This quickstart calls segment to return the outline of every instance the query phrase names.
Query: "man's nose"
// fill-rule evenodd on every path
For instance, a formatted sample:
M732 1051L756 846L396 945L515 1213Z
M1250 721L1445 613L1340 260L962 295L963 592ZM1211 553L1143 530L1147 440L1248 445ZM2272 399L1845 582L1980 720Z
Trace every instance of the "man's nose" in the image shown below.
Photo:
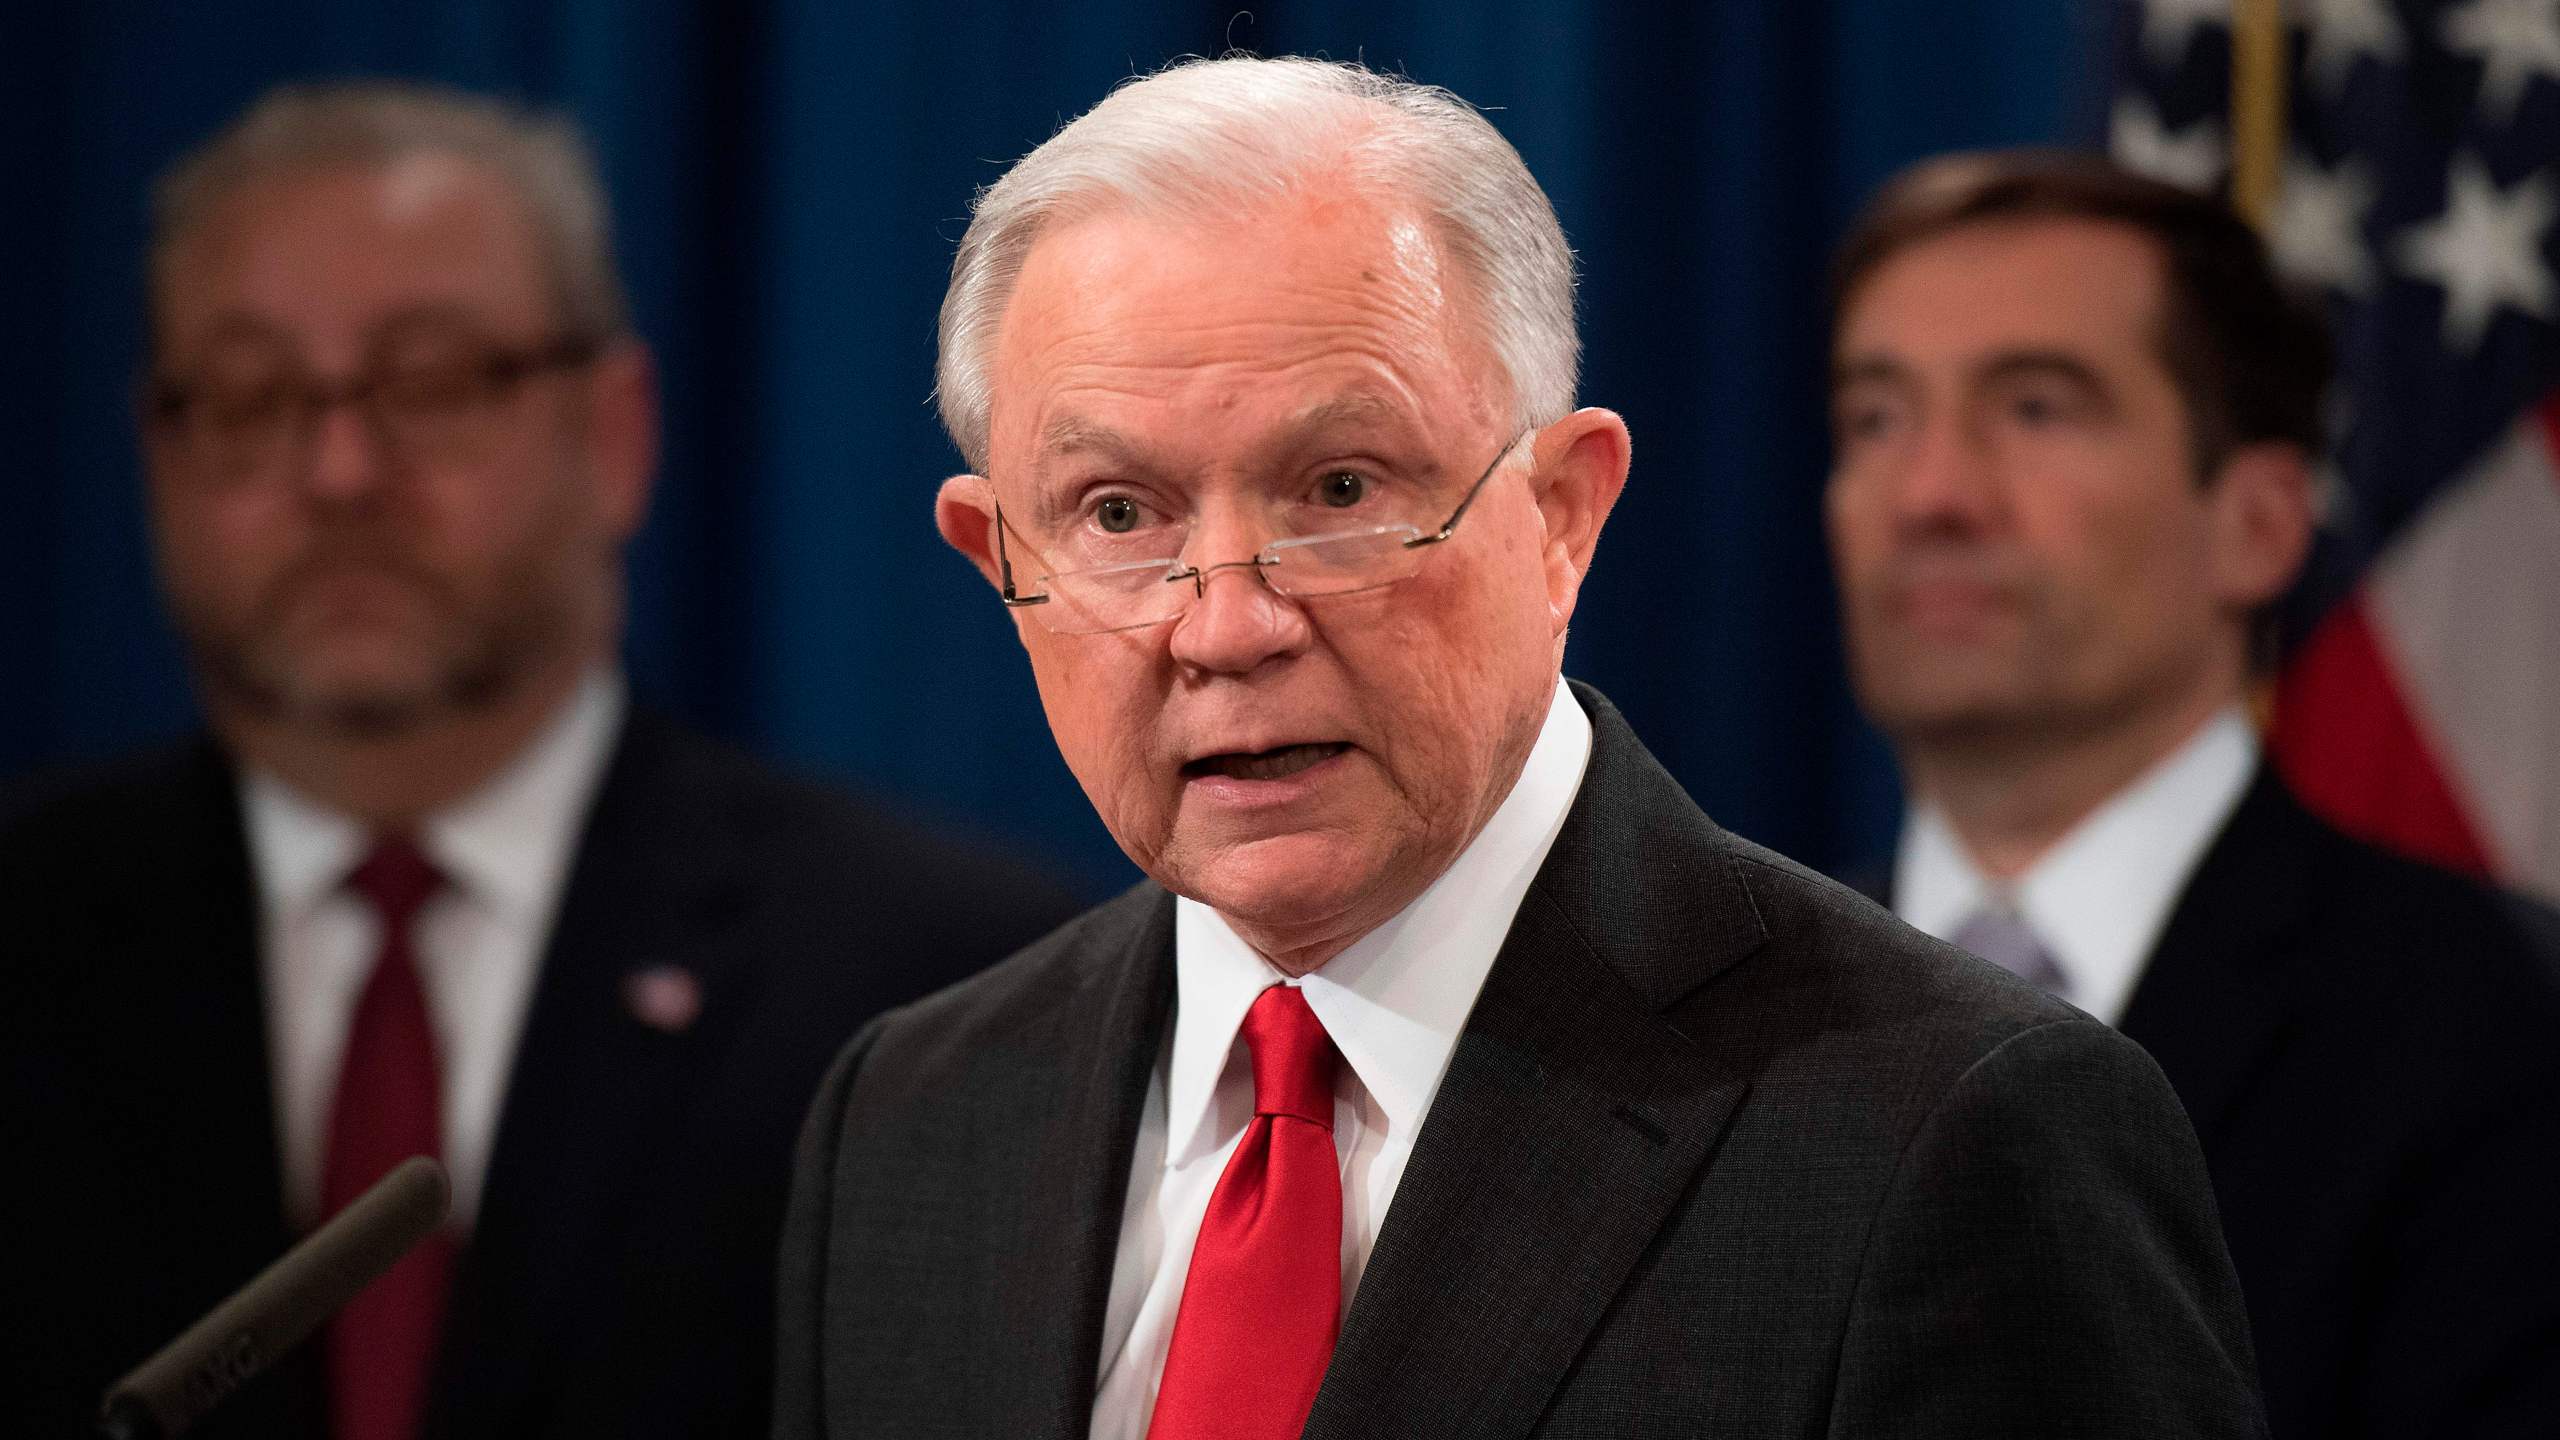
M1975 532L1995 524L2002 506L2001 479L1986 439L1962 416L1950 415L1929 420L1916 428L1896 470L1891 491L1896 524L1910 530Z
M342 394L316 399L304 420L297 456L298 484L311 499L334 504L354 503L368 498L384 484L393 460L386 441L358 398Z
M1299 604L1270 589L1256 563L1248 560L1203 564L1199 578L1200 593L1175 620L1169 642L1174 659L1189 667L1209 673L1245 674L1270 661L1303 650L1312 631Z

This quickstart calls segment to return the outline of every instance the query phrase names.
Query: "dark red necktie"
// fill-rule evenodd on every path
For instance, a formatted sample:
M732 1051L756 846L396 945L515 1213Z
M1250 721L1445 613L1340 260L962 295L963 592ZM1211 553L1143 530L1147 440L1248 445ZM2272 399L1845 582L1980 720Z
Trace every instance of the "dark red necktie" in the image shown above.
M1150 1440L1279 1440L1299 1434L1310 1411L1336 1340L1340 1304L1342 1207L1339 1163L1332 1132L1337 1051L1297 987L1272 986L1255 1001L1241 1028L1252 1055L1256 1114L1215 1187L1198 1234L1148 1435Z
M414 947L414 919L441 882L432 862L406 837L380 839L347 882L375 910L382 931L379 953L352 1017L329 1125L322 1193L324 1217L343 1208L400 1161L417 1154L441 1157L440 1091L437 1049ZM431 1235L339 1313L325 1336L332 1428L336 1440L410 1440L418 1431L456 1250L449 1231Z

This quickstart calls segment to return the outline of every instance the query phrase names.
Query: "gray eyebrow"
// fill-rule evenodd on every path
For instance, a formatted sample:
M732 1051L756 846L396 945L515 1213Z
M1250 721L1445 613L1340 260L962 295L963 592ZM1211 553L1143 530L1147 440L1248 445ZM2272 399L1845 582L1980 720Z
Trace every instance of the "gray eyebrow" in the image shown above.
M1054 420L1043 430L1037 451L1041 457L1097 451L1124 457L1134 457L1140 449L1137 443L1119 431L1075 415L1066 415Z
M1280 433L1284 440L1300 439L1348 422L1382 420L1401 422L1405 417L1403 409L1370 389L1355 389L1306 407L1288 420Z
M1332 448L1342 432L1368 425L1389 433L1382 446L1360 446L1403 452L1418 480L1438 480L1445 468L1422 442L1419 418L1407 405L1373 388L1357 387L1309 405L1288 417L1258 444L1269 464L1282 465L1313 450Z
M1043 429L1030 466L1035 477L1056 458L1081 454L1101 454L1116 466L1129 469L1145 469L1142 446L1126 434L1080 416L1066 415L1053 420ZM1044 530L1052 528L1064 514L1048 485L1031 484L1031 520Z
M1270 434L1255 442L1252 448L1269 456L1284 456L1311 445L1339 427L1360 423L1386 423L1409 429L1413 418L1404 406L1370 388L1355 388L1306 406L1282 421ZM1147 446L1129 434L1081 415L1067 414L1053 419L1042 429L1032 463L1035 473L1056 458L1074 455L1099 455L1112 465L1133 472L1149 472L1159 468L1150 459ZM1034 485L1033 518L1045 527L1061 517L1046 487Z

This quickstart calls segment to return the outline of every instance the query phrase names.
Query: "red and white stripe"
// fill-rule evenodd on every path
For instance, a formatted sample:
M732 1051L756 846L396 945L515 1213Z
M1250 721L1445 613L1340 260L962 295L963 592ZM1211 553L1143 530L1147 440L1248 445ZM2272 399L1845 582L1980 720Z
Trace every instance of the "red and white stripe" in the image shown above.
M2359 590L2325 620L2288 666L2280 682L2273 735L2278 764L2305 802L2353 833L2560 902L2560 390L2529 412L2419 516L2367 573Z

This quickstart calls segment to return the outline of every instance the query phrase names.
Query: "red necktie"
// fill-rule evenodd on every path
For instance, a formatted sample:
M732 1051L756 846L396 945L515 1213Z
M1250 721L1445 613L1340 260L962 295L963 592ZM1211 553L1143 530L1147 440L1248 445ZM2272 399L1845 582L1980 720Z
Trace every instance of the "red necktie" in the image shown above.
M1255 1001L1241 1028L1252 1055L1256 1113L1214 1190L1200 1227L1148 1435L1150 1440L1280 1440L1301 1433L1336 1340L1341 1285L1341 1174L1332 1132L1337 1051L1298 988L1273 985Z
M441 1156L439 1069L434 1036L413 946L413 921L441 881L431 862L407 837L382 838L347 882L373 907L381 925L380 952L353 1014L331 1115L323 1177L323 1214L335 1214L403 1159L415 1154ZM418 1430L456 1249L450 1233L441 1231L427 1239L339 1312L325 1336L332 1430L336 1440L410 1440Z

